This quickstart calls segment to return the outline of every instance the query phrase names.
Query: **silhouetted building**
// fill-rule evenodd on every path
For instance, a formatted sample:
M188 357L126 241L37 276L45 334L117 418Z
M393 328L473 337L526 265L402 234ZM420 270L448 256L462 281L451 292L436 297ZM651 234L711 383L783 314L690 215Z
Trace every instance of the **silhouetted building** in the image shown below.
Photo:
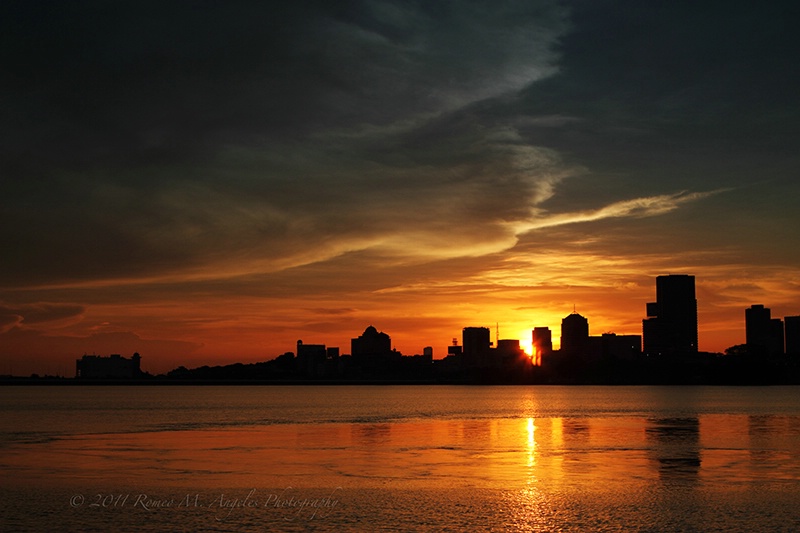
M800 316L788 316L784 318L785 342L785 350L787 354L800 355Z
M611 357L619 359L632 359L640 355L642 350L642 337L638 335L618 335L614 333L603 333L600 339L601 343L601 354L605 357Z
M119 354L113 354L107 357L92 355L85 355L80 359L76 361L76 378L89 379L129 379L141 377L140 361L141 357L138 353L134 353L130 359L123 357Z
M561 325L561 353L567 355L582 355L588 349L589 337L589 327L588 320L584 317L577 313L573 313L563 319Z
M382 332L378 332L376 328L371 325L365 329L363 334L357 338L351 339L351 354L353 357L385 354L391 352L391 341L390 336Z
M771 355L784 355L784 328L783 321L778 318L773 318L770 322L770 343L768 347L768 350Z
M647 303L648 318L643 321L644 351L650 355L665 354L689 354L698 352L698 334L697 303L695 291L695 277L690 275L668 275L656 277L656 302Z
M522 348L518 339L503 339L497 341L497 347L493 350L495 355L491 358L491 362L494 367L499 367L508 368L515 361L522 359L530 359Z
M321 359L325 359L327 355L327 350L325 345L321 344L304 344L302 340L297 340L297 357L298 359L310 357L317 357Z
M393 377L399 370L403 354L391 349L391 340L388 334L379 331L373 326L368 326L362 335L351 340L351 354L356 373L360 373L362 377Z
M561 348L559 354L567 358L563 362L569 361L573 364L595 364L602 358L631 359L641 354L642 337L638 335L618 335L614 333L605 333L600 336L590 336L588 319L574 312L563 319L562 324Z
M494 349L490 349L490 356L487 365L479 368L477 373L472 374L472 379L478 382L489 383L495 382L500 383L522 383L530 378L532 365L531 357L523 350L518 339L499 339Z
M755 304L745 310L745 320L746 340L747 350L749 354L767 355L780 355L784 353L784 337L783 324L781 320L771 318L771 310L760 304Z
M296 368L299 373L307 377L316 377L325 375L325 367L328 357L328 351L325 345L317 344L304 344L302 340L297 340Z
M516 355L523 352L520 345L520 341L517 339L505 339L501 340L498 340L496 351L499 354L512 354Z
M456 345L458 344L452 344L454 345L448 346L448 351L447 349L448 356L454 356L461 357L463 354L462 346Z
M551 354L553 349L552 342L552 335L551 330L547 327L535 327L532 332L532 352L531 357L534 365L538 366L542 364L542 360Z
M462 339L463 353L465 364L469 367L479 367L488 366L491 351L490 330L486 327L465 327L462 331Z
M769 334L769 324L771 320L771 310L760 304L754 304L745 310L745 323L746 343L749 353L766 353Z

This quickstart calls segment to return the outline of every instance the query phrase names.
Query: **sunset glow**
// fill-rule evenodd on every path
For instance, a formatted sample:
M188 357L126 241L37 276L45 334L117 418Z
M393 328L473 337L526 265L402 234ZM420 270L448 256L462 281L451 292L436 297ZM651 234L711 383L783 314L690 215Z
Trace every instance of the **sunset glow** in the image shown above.
M771 21L789 19L778 5L738 8L617 9L615 4L547 1L439 5L369 2L274 9L253 5L245 16L235 5L193 10L169 3L143 9L122 1L117 12L88 15L75 5L61 18L9 7L3 51L4 142L0 150L0 250L0 375L74 375L75 360L84 354L141 353L144 370L158 374L175 368L269 360L295 348L298 339L350 351L350 341L370 324L391 336L393 348L411 356L430 346L439 360L466 326L500 328L500 339L517 339L530 356L532 328L549 327L557 350L561 320L575 309L589 320L591 333L640 334L657 275L681 273L696 275L700 351L718 352L744 342L744 308L764 303L776 318L800 314L800 183L797 179L797 74L793 32L772 30Z
M530 332L523 331L519 333L520 346L523 350L528 356L532 356L534 353L531 340L530 339L526 339L525 335Z

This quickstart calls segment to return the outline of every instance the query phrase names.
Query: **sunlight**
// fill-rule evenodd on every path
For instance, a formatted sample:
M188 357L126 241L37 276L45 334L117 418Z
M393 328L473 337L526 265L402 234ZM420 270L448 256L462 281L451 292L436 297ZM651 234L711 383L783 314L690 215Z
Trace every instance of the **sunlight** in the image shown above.
M518 334L518 338L520 342L520 347L530 358L534 353L532 342L531 331L530 330L526 331L523 331Z
M534 468L536 465L536 460L537 446L535 438L535 420L532 418L527 418L527 458L528 478L527 483L530 485L536 482L536 476L534 472Z
M527 418L528 446L529 452L533 452L536 446L535 437L535 420L532 418Z

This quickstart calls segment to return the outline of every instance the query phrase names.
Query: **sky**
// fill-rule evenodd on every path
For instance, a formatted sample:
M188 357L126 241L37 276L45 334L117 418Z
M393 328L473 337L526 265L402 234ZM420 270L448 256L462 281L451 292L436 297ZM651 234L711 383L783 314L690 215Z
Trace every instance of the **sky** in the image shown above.
M744 308L764 303L775 317L800 315L800 86L798 10L796 2L580 0L549 1L191 1L7 1L0 4L0 374L74 374L75 360L84 354L141 353L143 369L158 374L176 367L262 361L295 349L296 341L339 347L343 354L369 324L390 335L395 348L410 356L430 345L439 359L465 326L484 326L527 345L533 326L550 326L558 348L561 319L575 310L589 320L590 333L638 334L658 275L684 273L696 275L701 351L719 351L744 341Z

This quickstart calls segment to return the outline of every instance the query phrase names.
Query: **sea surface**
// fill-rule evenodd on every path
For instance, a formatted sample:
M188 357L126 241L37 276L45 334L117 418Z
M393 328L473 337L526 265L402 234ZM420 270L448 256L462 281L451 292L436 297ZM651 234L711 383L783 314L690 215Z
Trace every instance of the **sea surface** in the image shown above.
M93 386L71 387L7 386L0 388L0 531L699 531L800 531L800 387L374 386Z

